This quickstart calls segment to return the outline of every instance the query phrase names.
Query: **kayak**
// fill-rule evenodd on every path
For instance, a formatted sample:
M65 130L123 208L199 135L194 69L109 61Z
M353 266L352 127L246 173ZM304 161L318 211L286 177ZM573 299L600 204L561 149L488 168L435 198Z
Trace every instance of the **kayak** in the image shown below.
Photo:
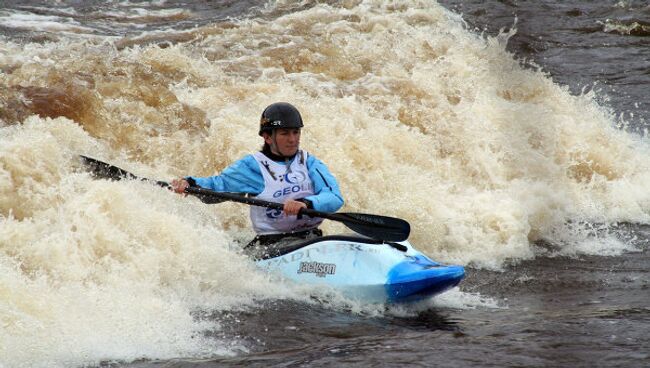
M256 257L256 263L260 268L301 284L325 285L337 290L349 298L369 303L394 303L413 302L429 298L458 285L464 276L464 268L460 266L439 264L418 251L407 241L389 242L353 235L335 235L314 238L283 246L266 248L265 253Z

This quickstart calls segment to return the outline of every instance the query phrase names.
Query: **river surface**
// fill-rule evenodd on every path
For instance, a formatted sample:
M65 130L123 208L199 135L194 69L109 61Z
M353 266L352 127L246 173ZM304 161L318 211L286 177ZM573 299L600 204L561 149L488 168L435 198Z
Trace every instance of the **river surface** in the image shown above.
M650 124L650 6L644 1L323 1L200 1L61 1L3 1L0 5L0 367L341 367L649 367L650 359L650 143L646 135ZM458 288L416 304L392 306L364 304L341 296L278 281L259 271L238 249L252 237L246 206L230 203L208 205L141 182L96 180L82 167L79 154L94 156L143 176L163 180L184 175L213 176L233 161L259 148L256 120L266 104L287 100L299 107L306 121L301 145L324 161L337 178L347 203L342 211L375 213L404 218L412 224L411 243L435 260L466 266L466 278ZM323 230L330 234L347 231L340 224L324 222Z

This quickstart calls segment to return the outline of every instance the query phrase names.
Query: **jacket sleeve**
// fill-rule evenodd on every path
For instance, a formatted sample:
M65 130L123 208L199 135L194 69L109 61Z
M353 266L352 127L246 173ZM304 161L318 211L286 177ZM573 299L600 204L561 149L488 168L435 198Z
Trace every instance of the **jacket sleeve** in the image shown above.
M257 195L264 190L264 180L262 174L259 169L259 166L252 155L248 155L243 158L235 162L226 168L218 175L207 177L197 177L191 176L187 178L193 179L197 186L219 192L225 192L248 193Z
M308 172L314 186L314 195L304 198L312 202L313 209L319 211L324 212L333 213L340 209L343 205L344 201L339 188L338 183L325 164L313 156L309 155L307 161Z

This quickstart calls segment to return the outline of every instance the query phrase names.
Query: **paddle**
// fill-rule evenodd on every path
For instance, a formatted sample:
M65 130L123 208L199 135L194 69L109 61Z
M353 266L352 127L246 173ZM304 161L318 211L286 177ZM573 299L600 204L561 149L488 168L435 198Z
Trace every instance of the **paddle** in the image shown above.
M355 232L376 239L391 242L407 240L410 232L410 226L407 221L397 218L377 215L358 213L326 213L310 209L301 209L300 214L332 220L342 223ZM198 187L188 187L185 192L196 196L206 203L217 203L225 201L230 201L274 209L283 210L283 204L258 199L246 196L245 194L218 192ZM131 179L144 181L167 188L172 188L168 182L153 180L137 176L120 168L87 156L80 155L87 167L91 168L95 176L112 180Z

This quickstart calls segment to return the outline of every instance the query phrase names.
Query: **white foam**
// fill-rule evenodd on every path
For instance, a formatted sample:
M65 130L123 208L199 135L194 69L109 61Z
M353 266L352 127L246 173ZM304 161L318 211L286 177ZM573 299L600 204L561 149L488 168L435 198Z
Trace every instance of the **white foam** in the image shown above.
M413 303L403 304L394 304L383 306L386 309L376 308L374 315L389 315L399 317L413 317L424 311L431 310L441 311L448 310L460 310L487 309L503 309L508 308L507 304L507 300L498 301L493 298L483 296L479 293L467 292L462 291L457 287L431 298Z
M177 17L183 15L190 15L191 11L184 9L151 9L130 7L122 10L107 11L96 13L102 15L117 18L121 21L125 19L134 20L145 18L162 18Z
M13 172L17 174L0 186L2 208L20 208L20 213L0 217L0 318L3 324L0 339L0 363L8 365L63 367L71 365L94 364L104 359L132 360L144 358L202 357L228 354L245 348L234 339L206 338L205 331L219 331L219 321L196 319L191 312L237 308L263 298L291 298L294 293L283 285L271 284L267 275L258 273L250 260L230 250L231 237L221 230L209 208L196 201L189 201L160 188L134 181L114 182L94 180L86 174L71 174L69 164L77 160L72 152L97 151L97 146L80 127L63 118L51 121L33 117L22 126L4 127L0 148L1 176ZM46 180L32 182L30 195L11 199L8 192L32 175ZM28 196L39 202L27 207Z
M48 15L40 15L26 12L4 11L0 11L0 25L9 28L27 30L64 32L79 33L92 33L94 29L83 26L72 18Z
M200 29L195 40L165 48L137 46L120 50L111 43L77 42L64 37L55 44L0 44L0 80L11 90L8 101L19 101L24 89L36 89L36 95L65 90L84 113L75 114L77 121L32 117L0 122L0 294L0 358L5 365L94 365L103 359L125 360L232 353L241 349L218 339L197 339L205 330L219 330L218 322L195 320L190 315L194 310L232 310L269 298L308 300L309 291L272 282L236 251L235 241L251 238L247 207L235 204L206 205L140 182L99 182L80 172L77 154L91 154L144 176L166 180L183 175L210 175L262 145L256 130L261 109L273 101L290 101L301 110L305 123L301 145L326 163L338 179L347 202L343 211L376 213L405 218L412 224L411 243L436 260L498 269L511 260L531 259L540 254L534 242L545 239L564 252L610 255L633 250L615 234L597 237L582 224L609 224L621 221L648 223L650 214L648 140L614 128L620 121L597 103L593 93L574 96L541 72L525 69L505 50L503 38L487 38L468 32L458 18L433 2L403 1L389 4L369 0L342 8L321 4L268 21L253 19ZM502 302L452 289L424 306L446 308L499 308ZM376 306L351 305L333 298L332 307L371 315L385 313ZM342 225L330 222L323 226L327 233L340 233ZM52 103L69 103L60 97Z

